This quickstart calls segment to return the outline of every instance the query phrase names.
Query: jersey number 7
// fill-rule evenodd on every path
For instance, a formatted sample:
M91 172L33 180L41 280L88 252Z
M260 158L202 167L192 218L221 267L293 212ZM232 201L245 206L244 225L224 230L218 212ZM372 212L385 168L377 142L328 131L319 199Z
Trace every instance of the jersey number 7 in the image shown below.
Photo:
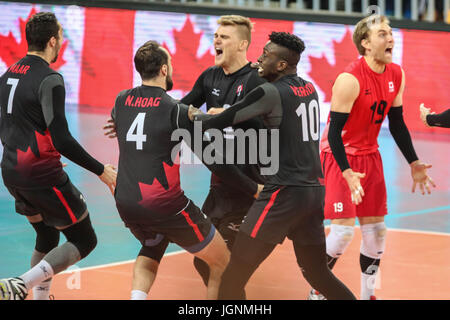
M14 96L19 80L19 79L12 78L8 78L7 80L7 84L12 86L11 90L9 95L7 109L7 113L10 114L12 113L13 103Z

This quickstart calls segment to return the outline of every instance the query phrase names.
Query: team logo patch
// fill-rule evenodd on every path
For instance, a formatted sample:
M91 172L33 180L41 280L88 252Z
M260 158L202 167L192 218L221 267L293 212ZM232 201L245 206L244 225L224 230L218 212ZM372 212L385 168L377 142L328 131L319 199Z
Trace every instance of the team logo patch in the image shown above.
M239 86L236 91L238 98L243 90L243 84L242 84L240 85Z
M212 92L210 92L214 95L219 96L220 94L220 89L213 88Z
M394 85L393 81L389 81L389 92L394 92Z

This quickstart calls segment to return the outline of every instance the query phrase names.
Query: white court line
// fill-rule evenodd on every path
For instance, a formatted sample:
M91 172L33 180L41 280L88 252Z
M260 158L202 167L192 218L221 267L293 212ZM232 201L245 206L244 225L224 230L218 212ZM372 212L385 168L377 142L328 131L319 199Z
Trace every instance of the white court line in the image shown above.
M74 272L90 270L109 267L117 266L136 262L134 258L133 260L128 260L120 262L113 263L94 266L75 269L73 270L67 270L60 273L61 274L73 273ZM410 229L402 229L388 228L388 231L392 231L410 233L428 234L432 235L445 236L450 236L450 234L448 233L435 232ZM179 250L177 251L171 252L163 255L165 256L163 257L175 255L183 253L187 253L187 251L183 250ZM325 230L331 226L327 225L329 226L325 226ZM354 227L358 228L361 226L356 226Z
M118 262L107 264L100 265L88 267L79 268L71 270L66 270L58 274L64 274L82 271L97 269L102 268L117 266L131 263L135 263L135 259L131 259L133 260L129 260ZM188 252L184 250L180 250L178 251L171 252L163 255L165 256L163 257L175 255L182 253L186 253Z

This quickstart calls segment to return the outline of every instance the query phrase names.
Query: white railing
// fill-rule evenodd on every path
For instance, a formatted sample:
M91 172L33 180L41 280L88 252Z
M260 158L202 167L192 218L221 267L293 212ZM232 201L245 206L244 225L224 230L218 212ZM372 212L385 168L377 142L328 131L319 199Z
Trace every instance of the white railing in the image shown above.
M450 0L379 0L375 1L363 0L131 0L135 2L156 2L171 3L194 4L205 5L203 4L228 6L242 8L261 8L265 9L298 10L307 12L314 11L312 12L351 15L373 13L374 11L399 19L410 19L415 21L420 20L432 22L435 21L442 21L450 23Z

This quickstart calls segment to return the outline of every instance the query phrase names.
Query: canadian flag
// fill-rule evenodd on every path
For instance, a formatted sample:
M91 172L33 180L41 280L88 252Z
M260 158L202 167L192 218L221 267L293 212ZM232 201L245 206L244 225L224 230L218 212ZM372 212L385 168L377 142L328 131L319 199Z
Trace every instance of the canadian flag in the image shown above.
M63 27L66 41L61 51L59 60L53 67L65 77L67 103L85 105L92 109L107 112L112 108L116 96L120 91L140 84L141 80L134 68L133 58L136 50L149 39L156 40L168 50L172 56L174 89L171 93L175 98L180 98L189 91L202 71L214 64L213 38L217 25L218 16L188 14L70 6L51 6ZM449 107L447 91L450 86L450 46L442 45L450 42L450 33L440 32L393 29L395 44L393 61L404 68L406 76L406 88L403 101L405 118L410 129L431 132L444 130L439 128L427 128L420 121L418 107L421 102L438 113ZM298 75L313 82L319 94L322 123L326 120L329 111L332 85L338 74L352 61L359 57L351 38L353 27L345 25L260 19L252 19L254 29L248 55L250 61L257 61L271 31L284 31L296 34L305 42L306 48L298 66ZM0 7L2 14L0 21L0 75L10 65L26 53L26 43L24 39L24 23L32 12L48 10L47 6L1 2Z

